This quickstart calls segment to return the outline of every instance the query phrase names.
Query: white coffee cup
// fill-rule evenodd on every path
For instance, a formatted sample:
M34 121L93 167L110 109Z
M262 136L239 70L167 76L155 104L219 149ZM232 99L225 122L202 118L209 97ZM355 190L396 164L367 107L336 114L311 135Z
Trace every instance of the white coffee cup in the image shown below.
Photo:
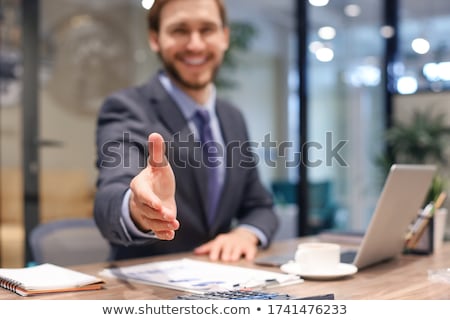
M338 266L340 262L340 247L338 244L328 243L310 242L305 243L300 243L297 248L295 255L295 261L299 266L303 274L304 273L313 273L317 274L322 273L326 273L330 271L335 270Z

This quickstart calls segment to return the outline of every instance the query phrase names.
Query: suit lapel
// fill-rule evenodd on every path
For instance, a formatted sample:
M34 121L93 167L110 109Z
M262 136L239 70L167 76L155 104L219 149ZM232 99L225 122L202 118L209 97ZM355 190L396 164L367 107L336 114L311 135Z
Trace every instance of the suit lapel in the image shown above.
M142 91L147 97L154 110L157 114L158 118L170 132L172 134L183 131L188 130L187 124L179 108L161 84L157 76L155 76L148 84L144 86Z

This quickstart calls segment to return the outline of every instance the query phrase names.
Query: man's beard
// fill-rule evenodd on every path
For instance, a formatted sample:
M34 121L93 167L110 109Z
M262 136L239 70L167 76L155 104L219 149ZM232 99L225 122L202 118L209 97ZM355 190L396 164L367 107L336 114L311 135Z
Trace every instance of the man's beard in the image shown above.
M184 87L188 89L195 90L201 90L205 88L214 81L219 70L219 66L215 66L212 71L211 77L202 83L194 83L183 78L180 72L176 68L174 64L170 62L163 58L161 54L159 54L159 57L162 62L167 73L172 78Z

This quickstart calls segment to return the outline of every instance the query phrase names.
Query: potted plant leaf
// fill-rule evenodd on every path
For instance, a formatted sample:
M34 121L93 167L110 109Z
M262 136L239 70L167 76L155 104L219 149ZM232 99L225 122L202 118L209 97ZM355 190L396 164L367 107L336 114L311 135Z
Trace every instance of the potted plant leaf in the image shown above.
M415 111L411 121L407 123L402 123L398 122L386 131L385 136L387 146L386 151L382 156L377 159L379 165L381 165L386 174L392 164L397 163L420 164L435 164L439 167L438 172L434 178L426 202L434 201L442 191L446 190L447 186L447 180L443 171L448 162L446 158L445 151L450 144L448 138L450 134L450 128L445 123L445 114L440 113L435 115L431 112L425 112Z
M229 24L230 30L230 42L229 47L225 54L221 69L220 69L215 82L216 86L220 89L234 89L237 85L236 81L230 77L239 64L239 53L244 53L249 51L251 47L251 42L258 33L258 30L249 22L234 21Z

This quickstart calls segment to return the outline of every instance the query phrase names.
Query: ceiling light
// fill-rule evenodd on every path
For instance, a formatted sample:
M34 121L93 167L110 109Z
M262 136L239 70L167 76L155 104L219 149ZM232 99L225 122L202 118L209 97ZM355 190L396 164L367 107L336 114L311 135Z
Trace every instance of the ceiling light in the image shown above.
M429 81L450 81L450 62L441 62L439 63L429 63L425 64L422 71L424 75L427 79Z
M359 16L361 12L361 7L358 5L354 4L350 4L346 6L345 5L344 11L345 15L346 15L349 17L355 17Z
M154 2L154 0L142 0L141 3L142 7L147 10L148 10L153 6Z
M323 27L321 27L318 31L318 33L319 37L325 40L329 40L334 39L334 38L336 35L336 31L333 27L327 26Z
M373 87L378 86L381 80L381 71L378 67L369 65L360 65L346 72L345 73L345 82L349 83L355 87L360 87L364 86L369 87Z
M329 62L333 60L334 56L334 52L332 49L325 47L318 49L315 54L317 59L322 62Z
M324 44L322 42L318 41L314 41L310 43L308 48L309 48L310 51L315 54L319 49L324 47Z
M391 26L387 25L380 27L380 34L385 38L389 38L393 37L395 33L395 29Z
M430 43L425 39L421 38L417 38L412 41L411 46L414 51L419 54L425 54L429 51L430 47Z
M412 94L416 92L418 88L418 84L416 79L414 77L410 76L406 76L399 78L397 81L397 91L401 94Z
M403 62L399 61L395 62L394 62L392 66L393 75L396 77L400 77L404 75L406 71L406 68Z
M443 62L439 63L440 70L439 68L439 74L440 78L444 81L450 81L450 62Z
M436 81L440 80L439 73L439 67L437 63L429 63L425 64L422 71L427 80L432 81Z
M314 6L320 7L325 6L329 3L329 0L309 0L309 3Z

